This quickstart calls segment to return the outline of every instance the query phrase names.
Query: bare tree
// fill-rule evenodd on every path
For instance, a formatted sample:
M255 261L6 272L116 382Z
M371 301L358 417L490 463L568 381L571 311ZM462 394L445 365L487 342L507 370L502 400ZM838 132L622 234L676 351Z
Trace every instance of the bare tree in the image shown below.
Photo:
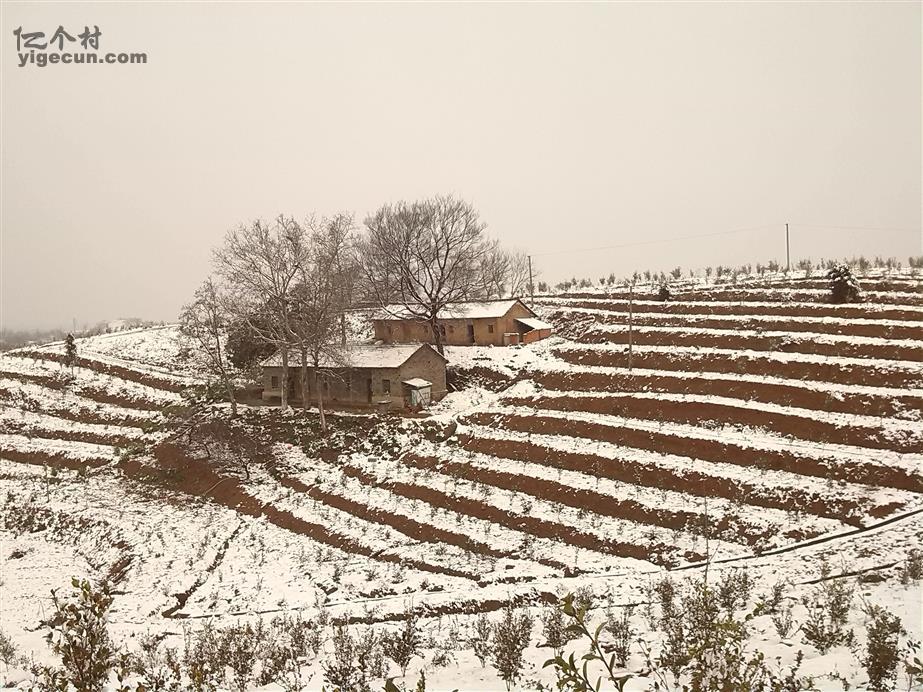
M282 363L282 409L288 408L289 349L295 343L293 298L295 286L305 259L307 249L304 229L296 220L279 215L272 224L257 220L229 232L222 247L214 251L214 266L224 283L222 296L225 307L233 317L246 325L256 337L280 350Z
M192 302L184 306L180 315L180 332L193 341L197 349L204 357L204 361L210 374L218 378L225 389L231 406L232 417L237 415L237 404L232 381L232 370L223 343L227 330L227 319L216 286L210 276L196 291Z
M441 354L444 350L439 317L449 304L477 296L477 274L485 249L483 233L485 227L472 205L447 195L409 204L403 202L384 206L365 220L367 235L360 252L362 272L368 292L382 308L394 302L402 315L428 324L436 347Z
M478 279L481 285L480 289L483 297L487 299L494 298L501 298L506 295L507 283L510 271L510 254L504 250L496 239L492 239L485 244L479 266Z
M530 277L529 262L528 255L523 252L514 252L509 254L509 266L507 282L509 297L518 297L529 293Z
M494 239L485 243L479 267L478 279L482 296L487 299L495 298L516 297L529 293L529 274L528 257L525 253L508 251L501 247L498 240Z
M301 355L301 386L304 410L308 409L308 367L310 363L322 432L327 431L324 409L323 388L319 374L322 360L343 366L348 365L346 351L345 312L350 306L356 275L353 247L354 222L351 214L339 214L313 224L304 260L299 268L298 283L295 289L295 312L294 329L296 341Z

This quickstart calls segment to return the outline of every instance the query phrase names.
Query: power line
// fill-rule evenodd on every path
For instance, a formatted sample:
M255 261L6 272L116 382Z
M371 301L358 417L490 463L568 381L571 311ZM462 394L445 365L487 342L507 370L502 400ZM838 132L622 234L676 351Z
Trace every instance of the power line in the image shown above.
M533 253L533 256L542 256L605 250L673 242L685 240L736 234L779 227L779 223L753 227L741 228L725 231L674 237L670 238L659 239L585 248L565 249L539 253Z
M837 230L856 230L879 231L887 231L908 232L921 233L921 228L905 227L883 227L861 226L830 225L810 224L796 223L791 225L806 228L811 228Z
M669 238L630 242L611 245L581 248L573 248L542 252L531 254L535 257L607 250L658 244L712 237L716 237L770 229L778 229L782 224L768 224L760 226L733 229L724 231L673 237ZM827 225L791 223L792 227L838 230L859 230L885 232L921 233L921 229L908 227L884 227Z

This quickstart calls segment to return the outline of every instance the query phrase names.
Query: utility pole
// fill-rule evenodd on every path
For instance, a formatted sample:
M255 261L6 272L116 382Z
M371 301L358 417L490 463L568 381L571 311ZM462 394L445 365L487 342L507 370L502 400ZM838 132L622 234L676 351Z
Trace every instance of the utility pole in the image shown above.
M531 255L528 255L529 279L529 286L530 300L534 302L534 291L533 276Z
M629 375L632 375L632 361L633 339L633 282L629 287L629 314L628 337L628 365Z
M790 254L789 231L789 223L785 223L786 235L786 253L787 265L786 274L790 273L791 268L790 263Z

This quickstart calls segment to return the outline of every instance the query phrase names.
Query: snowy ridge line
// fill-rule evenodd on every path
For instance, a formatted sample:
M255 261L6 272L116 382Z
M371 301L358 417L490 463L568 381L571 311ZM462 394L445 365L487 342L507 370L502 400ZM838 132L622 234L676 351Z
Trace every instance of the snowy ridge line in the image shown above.
M618 502L620 497L625 497L640 503L653 510L669 507L695 514L702 514L701 496L694 495L665 488L656 491L652 485L636 484L550 465L469 451L464 463L475 467L549 481L573 488L611 497L614 502ZM741 503L718 495L708 495L708 506L709 516L716 509L715 518L737 515L743 521L766 528L777 526L789 526L798 524L790 510L752 503L745 500ZM813 523L810 529L822 533L844 526L844 522L838 519L814 514L814 522L799 522L803 524Z
M0 433L0 443L8 448L23 451L48 451L65 453L75 457L102 458L108 457L115 458L115 446L83 442L41 439L37 442L24 435L12 433Z
M119 387L106 388L86 382L60 383L54 381L53 377L32 372L12 371L3 368L0 372L0 379L38 385L57 392L67 392L95 404L108 404L137 411L157 412L174 402L154 399L145 395L138 397L136 392L131 392Z
M111 358L133 364L137 367L147 368L153 373L161 373L189 378L195 382L201 379L202 364L195 352L191 340L180 333L178 325L170 325L156 330L142 330L137 332L110 334L104 338L90 337L79 341L78 346L102 358Z
M639 308L669 305L674 306L700 308L706 310L724 306L749 309L757 311L782 306L789 308L804 308L811 309L824 308L834 312L848 313L853 310L858 309L866 311L872 316L876 312L902 311L909 313L919 313L923 318L923 306L910 304L865 302L838 304L807 301L789 301L785 300L773 301L725 300L684 300L680 299L665 301L654 299L634 299L633 304ZM546 297L537 298L536 302L540 304L554 305L571 302L602 303L611 303L628 302L627 298L610 298L604 295L592 298Z
M46 440L52 442L69 443L73 442L95 444L120 448L143 443L145 438L134 436L121 436L117 433L106 432L102 433L84 430L70 430L59 427L47 427L33 423L25 424L8 419L0 419L5 424L3 433L21 435L25 437Z
M813 443L853 447L865 450L886 450L906 454L916 454L923 446L920 427L905 428L888 423L883 419L876 425L843 424L836 422L736 405L729 405L708 401L685 400L663 397L641 397L630 394L611 394L606 397L574 397L567 394L555 397L512 398L501 400L501 405L529 407L540 413L549 411L622 417L668 424L678 424L736 430L757 430L766 433Z
M915 396L902 392L889 396L848 391L843 392L743 379L722 379L650 374L641 370L633 372L572 371L568 372L540 371L530 373L531 380L516 380L534 384L534 391L522 392L520 396L540 396L546 391L560 391L570 396L615 397L644 393L648 394L714 396L742 402L758 402L837 414L858 415L920 423L923 419L923 396ZM503 398L513 398L515 391Z
M923 375L923 364L914 361L834 356L824 356L802 353L756 351L747 349L660 345L641 345L635 344L633 349L636 354L651 353L681 354L688 355L717 355L724 356L735 355L739 359L774 361L781 363L799 362L812 364L849 366L872 370L877 369L897 371ZM558 345L556 350L577 353L584 351L596 351L605 353L622 354L627 353L627 344L583 343L570 342Z
M83 414L111 419L112 421L129 420L134 422L151 421L159 419L161 415L159 412L97 402L72 393L48 388L47 386L6 378L0 373L0 390L5 390L16 396L21 396L28 400L28 405L54 416L64 417L63 412L69 412L76 417ZM6 401L10 401L10 397L6 396ZM13 400L14 404L20 403Z
M840 480L832 488L826 478L783 470L709 460L619 445L608 442L560 435L549 435L466 424L464 432L470 431L475 443L485 440L530 444L553 453L584 455L604 461L611 460L630 465L635 464L663 470L680 478L692 467L699 473L720 479L762 485L783 497L792 488L815 494L819 497L860 503L905 504L921 498L910 491ZM520 463L535 463L514 459Z
M542 511L541 519L577 528L586 533L595 535L604 540L612 535L621 536L627 532L627 540L634 542L649 540L651 526L670 531L674 546L680 543L680 537L687 540L691 537L693 545L687 547L694 550L696 542L700 540L695 534L684 529L675 529L661 524L626 518L576 505L547 499L526 491L495 485L486 480L478 482L491 488L491 501L494 494L510 496L505 505L512 507L515 502ZM515 474L513 461L470 452L465 461L480 470ZM463 493L477 493L474 481L459 475L437 471L431 471L446 485L456 482ZM642 492L643 500L639 500L637 492L625 496L632 502L642 506L648 513L656 513L664 508L664 502L656 503L651 501L650 492ZM616 493L610 493L591 487L592 481L587 480L574 485L582 490L610 496L605 499L616 505L622 502ZM535 464L541 471L531 478L559 483L557 474ZM701 506L681 507L681 511L697 518L701 513ZM430 450L426 454L447 465L454 462ZM649 488L631 487L631 490L649 491ZM423 481L435 487L435 482L427 478ZM729 546L740 546L736 542L727 542Z
M109 436L134 439L140 442L152 437L145 433L140 428L92 423L82 423L66 420L49 413L29 411L0 404L0 420L29 427L34 426L49 431L59 430L63 432L85 432L102 436Z
M873 535L891 525L909 520L923 514L923 506L895 515L874 523L859 528L813 538L778 548L768 550L757 556L734 556L696 563L675 568L675 571L706 568L711 564L723 564L758 559L797 551L826 543L852 538L864 535Z
M502 491L506 498L502 504L488 506L497 508L494 518L475 517L487 523L485 530L492 532L491 524L503 527L514 535L519 534L526 542L548 541L553 544L554 555L561 556L562 541L578 548L589 563L611 566L611 560L638 562L645 550L636 550L638 557L610 551L605 553L601 549L613 531L600 534L587 518L579 516L579 511L529 494L506 490ZM362 457L354 456L349 465L371 476L380 478L384 475L388 482L404 484L445 494L451 497L482 504L492 501L492 494L501 490L485 483L478 485L467 480L434 471L421 472L400 462L383 462L384 470ZM628 545L642 545L654 540L666 545L675 545L676 533L670 529L623 520L614 524L617 536ZM554 527L559 527L560 539L543 535ZM594 548L579 539L580 535L593 538ZM520 508L515 513L509 509L515 502Z
M195 385L198 381L193 378L141 365L136 362L93 353L82 353L77 356L76 365L107 374L111 374L122 379L134 379L155 388L159 388L177 392L187 387ZM59 362L63 362L65 355L61 352L47 349L43 350L31 348L26 348L7 352L3 355L20 358L43 359Z
M852 456L867 461L875 456L882 460L882 465L891 466L906 461L918 462L923 455L915 453L903 453L886 449L877 449L830 443L814 442L800 438L791 438L794 444L787 444L790 438L761 429L746 427L739 429L724 425L722 430L710 434L708 430L691 424L668 422L661 423L627 416L577 411L562 411L551 409L537 409L519 405L506 406L501 404L489 412L524 416L538 415L542 417L578 420L597 423L617 428L624 427L661 432L670 432L680 437L699 437L717 439L724 442L741 443L751 447L801 448L814 450L826 456Z
M743 337L773 339L785 339L791 342L812 341L835 345L850 344L872 346L892 346L913 349L923 349L923 339L894 339L883 337L857 336L816 332L798 332L775 330L758 331L753 329L734 329L733 334L737 337ZM730 330L707 327L659 325L641 325L633 325L632 332L640 334L684 334L726 337ZM629 331L628 324L616 323L601 324L597 323L587 328L586 333L615 334L624 334Z
M724 322L729 323L727 329L711 328L721 332L736 328L734 323L754 321L759 322L789 324L802 324L810 326L837 326L841 327L862 326L881 328L903 328L923 331L923 326L920 322L908 320L876 319L853 317L846 318L827 316L782 315L758 313L748 314L725 314L660 312L646 311L633 315L637 320L673 320L692 323L705 321ZM554 312L570 313L595 317L612 317L620 315L628 316L627 302L624 310L618 309L589 308L561 303L552 305ZM792 334L800 334L806 332L776 329L779 333ZM850 336L847 334L832 334L825 332L832 336ZM621 323L596 322L603 325ZM650 325L654 326L671 326L669 325ZM917 339L907 339L913 342Z
M269 474L261 474L260 484L240 489L241 496L259 503L259 511L250 516L262 516L278 527L339 549L351 557L358 555L382 562L403 565L414 570L438 574L448 577L458 577L469 581L476 580L475 575L451 568L427 563L389 553L396 545L390 544L374 547L365 540L356 539L355 533L373 527L390 535L395 532L379 525L371 525L352 516L308 498L311 504L289 501L288 495L298 495L287 488L277 485L273 488ZM332 514L337 519L343 519L336 529L346 528L350 533L341 533L331 528L326 519L316 520L317 516L325 517ZM354 524L359 524L359 529L352 528Z
M77 344L94 340L100 339L104 340L112 338L117 338L151 332L174 329L178 326L174 324L166 324L164 325L156 325L136 327L89 336L76 337ZM55 347L64 347L65 340L55 340L37 346L38 348Z
M21 435L2 433L0 437L0 458L13 462L53 466L62 465L79 469L88 466L102 466L115 461L114 447L108 453L102 445L74 442L60 443L60 441L40 439L38 444L33 440Z
M363 497L363 503L371 509L387 513L455 536L455 540L469 541L472 547L459 546L467 551L515 561L523 560L518 555L525 538L524 534L512 531L475 517L461 514L429 504L422 500L400 496L381 486L366 485L361 478L341 476L336 466L312 460L314 467L322 471L325 477L343 479L338 493L332 480L318 481L319 476L315 474L313 483L307 483L304 478L312 473L304 470L296 478L301 484L319 487L326 493L343 497ZM552 558L559 553L561 547L543 539L534 539L541 554L530 560L558 570L565 569L566 565ZM288 453L293 455L301 450L293 450ZM428 520L422 523L422 518L428 515ZM460 527L465 533L457 533Z
M728 373L713 371L669 370L635 367L630 372L627 367L595 365L578 365L561 360L562 367L558 368L556 362L549 362L547 368L532 368L540 373L559 374L596 374L629 377L650 377L665 378L679 381L691 379L709 380L733 383L740 382L828 392L832 395L853 394L892 398L897 397L914 397L923 399L923 388L903 388L880 386L844 384L817 380L807 380L746 373Z
M591 490L569 488L555 481L519 476L508 472L494 471L487 468L446 461L431 456L409 453L401 457L405 464L422 471L435 470L456 479L466 480L473 483L485 483L504 492L520 494L538 499L547 499L556 504L569 506L579 512L593 512L599 515L621 521L633 521L678 532L692 533L694 526L703 519L700 513L661 507L653 509L630 498L618 500ZM763 530L735 514L726 514L717 522L719 534L727 540L744 538L744 545L752 545L767 539L772 530Z
M912 433L923 436L923 422L848 413L837 413L777 404L768 402L713 395L690 394L671 392L649 392L645 391L629 392L590 392L544 389L532 397L541 409L541 399L607 400L629 399L667 401L681 403L715 404L733 409L755 410L813 421L821 421L835 425L875 429L890 433ZM511 400L528 401L528 397L501 397L500 402ZM923 440L920 449L923 454Z
M71 390L88 398L112 396L130 400L123 404L131 409L133 400L141 405L163 407L182 402L182 398L179 394L79 366L69 369L62 365L53 366L54 361L34 359L27 357L18 358L0 358L0 376L11 378L31 378L37 383L54 388Z
M908 471L919 472L920 454L902 454L886 450L875 450L818 443L797 439L792 440L753 429L745 431L730 429L711 431L705 428L685 424L671 423L658 424L643 420L611 415L574 412L562 412L551 410L539 412L532 408L517 406L499 406L481 413L582 421L599 424L616 429L622 427L638 430L669 434L680 439L688 438L709 440L745 448L789 451L796 449L811 452L814 459L823 460L843 456L888 468L901 468Z
M369 557L375 558L391 554L399 560L415 564L417 569L429 567L429 571L476 580L477 573L450 567L446 562L457 562L464 553L473 559L477 557L452 546L449 554L436 560L426 559L414 553L420 542L391 527L366 520L291 489L279 483L268 474L258 472L253 475L260 485L252 485L243 491L263 503L277 508L297 518L325 528L335 537L346 538L356 546L363 546Z

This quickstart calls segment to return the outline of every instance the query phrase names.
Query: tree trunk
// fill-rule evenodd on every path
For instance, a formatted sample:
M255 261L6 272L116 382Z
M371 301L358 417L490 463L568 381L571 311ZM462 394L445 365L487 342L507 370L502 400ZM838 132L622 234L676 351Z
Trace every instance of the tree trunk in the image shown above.
M307 385L308 381L308 374L307 355L306 350L302 350L301 381L301 390L303 409L304 413L307 414L309 407L309 393Z
M341 345L345 349L347 341L347 332L346 325L345 312L340 314Z
M237 416L237 404L232 383L227 379L225 383L227 390L227 392L231 408L231 417L234 418Z
M327 429L324 406L323 394L323 390L317 368L315 368L313 377L315 386L319 416L319 421L322 433L322 434L327 435Z
M440 355L444 355L444 349L442 341L442 337L437 320L433 319L430 323L431 330L433 335L434 342L436 349Z
M289 371L288 352L287 347L283 347L282 354L281 396L281 406L282 410L288 410L288 385Z

